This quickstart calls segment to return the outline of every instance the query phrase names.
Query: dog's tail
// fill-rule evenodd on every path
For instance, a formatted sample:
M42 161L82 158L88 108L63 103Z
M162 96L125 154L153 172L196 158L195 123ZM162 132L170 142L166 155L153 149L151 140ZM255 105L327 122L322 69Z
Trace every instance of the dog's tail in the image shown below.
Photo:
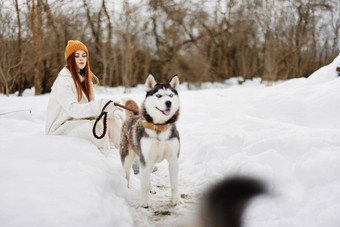
M138 106L136 102L131 99L122 99L123 104L127 107L131 109L135 110L139 112L140 111ZM126 110L125 113L126 114L126 118L128 118L135 114L133 111Z
M250 200L254 197L258 195L266 193L267 191L265 184L256 179L251 178L247 177L233 177L224 180L220 182L208 190L202 204L201 222L202 226L207 227L215 227L219 226L230 227L242 227L242 216L247 205Z

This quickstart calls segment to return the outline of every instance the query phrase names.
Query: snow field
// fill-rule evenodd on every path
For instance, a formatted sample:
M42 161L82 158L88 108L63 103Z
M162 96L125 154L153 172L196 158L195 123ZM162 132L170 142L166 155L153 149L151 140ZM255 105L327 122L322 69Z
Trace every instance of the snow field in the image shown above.
M127 189L117 150L100 151L89 142L78 138L59 136L48 136L44 134L45 112L49 95L34 97L31 90L26 91L23 97L0 97L0 226L173 226L184 225L195 216L200 197L209 186L221 179L236 174L256 177L266 182L271 195L258 197L250 205L245 216L245 226L279 227L283 226L338 227L340 222L340 179L338 175L340 171L340 79L336 76L335 68L340 65L339 56L332 63L318 70L308 78L293 79L268 86L253 80L239 85L233 79L223 84L207 83L202 90L186 90L186 84L182 84L180 91L181 111L178 127L181 137L179 188L184 197L185 203L174 208L170 206L170 192L167 166L166 161L157 165L159 170L151 175L157 194L151 196L152 207L148 209L139 209L139 176L131 175L131 189ZM117 99L128 97L141 103L144 97L142 85L125 93L123 88L98 88L97 98L112 98ZM157 215L157 211L169 211L171 215ZM22 111L6 114L1 114L18 110Z

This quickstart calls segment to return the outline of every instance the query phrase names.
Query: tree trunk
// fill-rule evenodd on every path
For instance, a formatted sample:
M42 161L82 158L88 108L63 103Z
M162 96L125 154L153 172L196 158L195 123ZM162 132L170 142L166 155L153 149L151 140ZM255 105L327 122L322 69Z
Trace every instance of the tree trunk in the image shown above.
M107 28L108 32L107 39L103 46L104 46L104 48L102 52L103 73L103 85L106 86L107 86L109 81L108 80L109 76L111 77L108 72L109 62L111 59L111 53L112 49L111 47L112 31L112 27L110 15L107 10L105 2L105 0L103 0L102 3L102 7L105 15L107 19Z
M275 60L275 56L274 52L275 50L275 46L273 45L273 41L272 32L270 31L266 31L265 35L264 52L264 74L263 79L267 81L275 81L277 78L277 69L276 71L277 66Z
M39 72L40 52L40 46L39 31L41 26L39 18L41 13L40 8L39 0L38 0L38 4L36 7L35 0L32 0L32 10L31 14L32 30L33 41L34 61L34 79L35 95L41 95L40 70ZM36 27L36 20L38 21L38 25Z
M21 30L21 25L20 12L19 7L18 0L15 0L15 5L17 16L18 34L17 38L18 46L19 59L22 59L22 47ZM18 90L18 96L22 96L22 95L24 88L24 75L22 69L22 64L20 64L19 69Z
M0 66L0 75L4 83L5 88L5 92L6 96L9 96L9 89L8 82L2 68Z

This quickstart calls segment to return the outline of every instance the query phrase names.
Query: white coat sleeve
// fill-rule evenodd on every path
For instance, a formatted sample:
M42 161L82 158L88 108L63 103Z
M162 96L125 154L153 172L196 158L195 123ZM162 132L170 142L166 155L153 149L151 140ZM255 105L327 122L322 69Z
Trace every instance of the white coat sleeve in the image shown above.
M100 114L102 109L104 100L103 99L95 100L85 103L79 103L77 99L77 95L74 83L72 78L60 78L54 86L56 98L58 102L62 107L72 118L77 119L81 119L85 118L96 117Z

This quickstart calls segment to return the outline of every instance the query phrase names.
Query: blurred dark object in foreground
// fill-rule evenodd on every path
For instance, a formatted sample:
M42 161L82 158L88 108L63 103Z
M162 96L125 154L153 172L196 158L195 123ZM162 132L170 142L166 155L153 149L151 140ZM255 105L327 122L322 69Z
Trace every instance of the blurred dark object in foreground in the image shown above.
M204 198L201 210L201 221L202 227L241 227L243 214L250 200L254 197L261 194L265 194L267 191L266 187L264 183L256 179L248 177L231 177L233 178L228 178L218 183L210 188Z
M340 75L340 67L337 67L336 70L338 74L339 77Z

